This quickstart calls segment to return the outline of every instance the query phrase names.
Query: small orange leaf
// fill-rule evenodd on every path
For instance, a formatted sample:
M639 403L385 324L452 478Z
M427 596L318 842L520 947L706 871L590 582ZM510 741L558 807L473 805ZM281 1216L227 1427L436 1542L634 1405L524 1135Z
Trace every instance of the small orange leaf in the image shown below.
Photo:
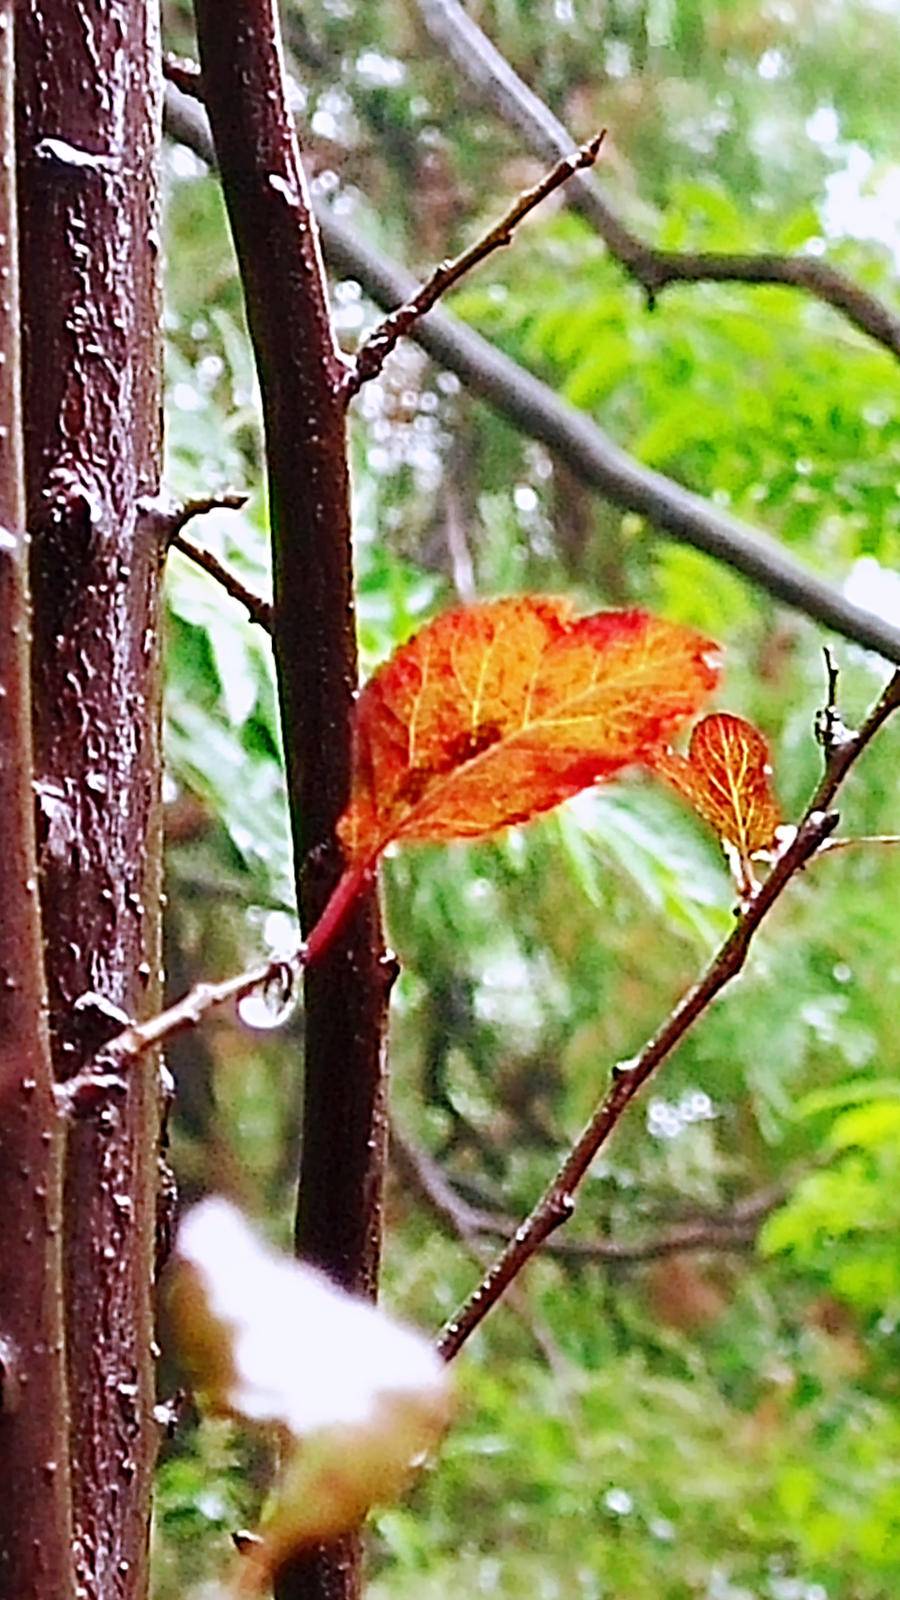
M531 818L640 759L671 736L711 692L718 678L718 651L712 643L691 630L638 611L607 612L576 619L567 600L523 596L447 612L421 630L369 682L357 701L352 799L338 827L349 871L368 868L390 841L474 838Z
M718 712L702 719L693 731L687 758L670 750L661 750L653 759L654 768L678 789L733 853L739 867L739 881L743 892L752 889L754 881L751 863L754 854L771 849L781 817L771 784L771 768L766 740L753 725L740 717Z

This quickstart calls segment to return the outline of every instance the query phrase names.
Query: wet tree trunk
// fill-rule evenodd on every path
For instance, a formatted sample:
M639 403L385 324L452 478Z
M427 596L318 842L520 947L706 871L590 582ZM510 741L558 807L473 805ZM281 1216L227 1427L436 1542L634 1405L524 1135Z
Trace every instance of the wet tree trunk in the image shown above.
M160 92L156 8L151 0L22 0L17 9L17 114L27 519L32 536L34 764L38 801L39 874L54 1066L60 1080L88 1066L100 1045L118 1029L111 1007L140 1018L157 1008L160 951L159 559L140 507L159 490L160 424L158 169ZM151 1294L158 1122L154 1063L145 1059L131 1075L126 1094L71 1126L65 1176L65 1292L76 1591L83 1600L138 1600L146 1593L149 1496L154 1454ZM71 1588L50 1586L40 1600L60 1600Z
M0 1484L0 1597L4 1600L40 1600L72 1593L62 1310L61 1222L63 1134L54 1099L37 888L32 784L29 604L22 459L13 108L13 0L0 2L0 829L0 1220Z
M204 92L237 251L263 396L272 527L275 589L273 635L283 720L299 906L307 930L322 911L342 867L333 829L349 795L352 711L357 678L343 360L335 347L318 238L285 91L275 0L195 0ZM375 897L364 900L335 951L306 975L304 1117L297 1229L297 1250L349 1289L374 1295L378 1272L386 1131L383 1045L392 963L385 961ZM360 1593L360 1543L356 1535L293 1565L276 1584L280 1600L351 1600Z

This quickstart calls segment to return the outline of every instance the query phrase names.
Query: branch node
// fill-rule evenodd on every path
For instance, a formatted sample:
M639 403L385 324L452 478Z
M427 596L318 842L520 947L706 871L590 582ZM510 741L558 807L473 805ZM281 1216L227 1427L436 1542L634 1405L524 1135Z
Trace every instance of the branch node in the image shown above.
M823 749L826 765L837 749L851 741L854 735L845 725L840 715L837 704L839 677L839 668L830 647L826 645L823 649L827 678L826 703L816 714L814 725L815 739Z
M442 260L412 297L378 324L358 349L355 360L347 366L342 384L346 401L358 393L363 384L377 376L401 338L409 334L417 322L472 269L497 250L511 243L516 227L533 209L580 170L592 166L598 158L605 136L605 128L574 151L563 156L539 182L519 196L499 221L472 246L456 257Z
M611 1084L542 1195L478 1285L438 1337L438 1350L444 1360L451 1361L547 1238L553 1227L566 1219L564 1209L591 1168L596 1156L611 1138L629 1105L730 981L740 972L757 929L779 898L836 827L839 817L830 805L849 769L893 711L900 707L900 669L893 676L856 734L830 756L825 772L792 836L788 836L767 878L741 912L735 926L691 989L679 1000L633 1061L618 1062L613 1069Z
M198 63L190 58L179 56L171 52L166 52L163 57L163 77L181 92L201 102L203 101L203 88L202 71Z
M189 521L217 510L242 510L248 502L249 494L244 491L229 490L220 494L195 498L182 502L175 501L171 496L164 492L156 496L145 496L138 504L139 514L146 528L158 541L163 554L176 541Z
M55 1084L54 1091L57 1107L63 1116L77 1121L89 1118L95 1111L107 1109L111 1099L124 1097L127 1091L126 1081L117 1074L86 1070L61 1083Z

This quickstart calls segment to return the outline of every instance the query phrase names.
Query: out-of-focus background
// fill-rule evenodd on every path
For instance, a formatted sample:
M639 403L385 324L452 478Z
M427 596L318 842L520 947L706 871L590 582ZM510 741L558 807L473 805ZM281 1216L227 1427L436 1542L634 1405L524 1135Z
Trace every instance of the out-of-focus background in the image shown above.
M460 1358L461 1418L409 1501L374 1517L370 1559L372 1600L438 1600L451 1593L514 1600L892 1600L900 1591L900 975L896 956L900 851L871 847L841 852L808 870L758 939L747 971L660 1075L586 1182L576 1218ZM501 1233L527 1210L617 1062L637 1051L726 931L735 895L715 843L670 795L631 779L483 847L410 848L385 864L384 894L391 941L402 963L390 1030L396 1148L389 1193L384 1300L423 1328L436 1328L466 1292ZM770 533L811 568L900 623L898 364L834 312L797 291L736 285L674 285L653 309L585 222L556 197L452 297L451 310L591 416L632 454ZM891 0L481 0L469 12L577 137L609 127L599 176L608 199L647 240L673 248L823 254L894 306L900 239L900 8ZM724 706L752 717L769 736L784 811L795 815L821 764L811 727L823 695L822 632L727 569L597 498L545 449L469 395L462 383L407 342L355 405L352 426L361 655L367 673L424 619L456 601L530 589L569 593L586 609L637 603L708 630L728 648ZM282 14L313 188L361 238L419 273L469 241L544 169L497 114L479 105L423 26L415 0L287 0ZM265 638L205 575L174 554L168 586L168 968L172 993L295 941L272 668ZM248 485L247 512L215 514L194 530L260 593L268 586L258 398L218 183L192 149L167 144L168 484L184 496ZM174 1045L173 1158L184 1197L223 1188L287 1242L296 1168L303 1017L270 996ZM236 1528L255 1516L262 1478L245 1440L209 1423L168 1445L158 1476L156 1600L202 1595ZM862 763L843 801L845 832L900 829L900 730L889 730ZM885 663L833 638L849 720L877 694ZM335 321L348 350L376 318L359 282L334 279ZM164 4L169 49L192 53L188 6ZM689 1222L695 1248L674 1250L673 1229Z

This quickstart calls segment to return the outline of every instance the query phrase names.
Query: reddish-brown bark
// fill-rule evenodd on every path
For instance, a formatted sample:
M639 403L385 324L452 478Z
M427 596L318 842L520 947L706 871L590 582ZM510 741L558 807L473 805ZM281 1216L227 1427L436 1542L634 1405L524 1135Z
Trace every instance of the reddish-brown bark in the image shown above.
M13 0L2 0L0 7L0 541L0 943L0 1213L4 1225L0 1261L0 1480L6 1487L0 1495L0 1595L5 1600L39 1600L72 1592L62 1308L61 1210L63 1135L54 1099L41 942L33 819L28 587L21 430L13 104Z
M299 901L305 928L314 925L341 873L333 828L350 794L351 713L357 678L353 604L343 362L334 344L316 228L285 93L274 0L195 0L203 82L243 283L263 397L274 553L273 637L282 706ZM383 1041L391 968L384 962L376 900L366 895L336 948L305 976L306 1028L303 1145L297 1229L297 1249L347 1287L373 1294L377 1277L386 1135ZM355 1538L285 1571L278 1586L282 1600L347 1600L359 1593L359 1551Z
M159 559L141 512L141 499L158 491L160 440L159 242L157 177L160 80L155 6L144 0L113 0L81 7L66 0L28 0L19 7L16 51L27 511L32 537L34 731L40 877L54 1063L60 1079L86 1068L105 1036L117 1029L104 1007L139 1016L157 1008L160 898L158 630ZM155 1201L157 1116L154 1064L149 1056L129 1078L128 1095L73 1126L66 1163L65 1222L67 1346L72 1436L72 1484L78 1592L90 1600L139 1600L146 1590L148 1503L154 1453L151 1288Z

